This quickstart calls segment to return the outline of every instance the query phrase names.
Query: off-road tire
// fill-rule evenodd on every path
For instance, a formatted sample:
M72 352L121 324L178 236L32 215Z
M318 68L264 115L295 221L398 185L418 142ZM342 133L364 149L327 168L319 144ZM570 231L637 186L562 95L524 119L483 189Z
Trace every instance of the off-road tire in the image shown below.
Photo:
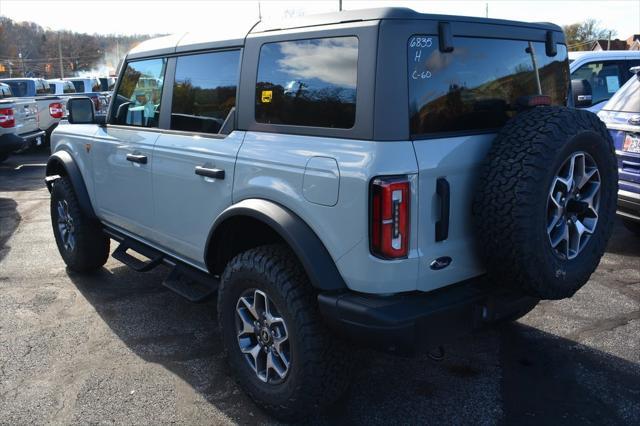
M105 264L109 256L110 244L109 238L104 234L98 221L89 217L82 212L73 188L67 177L62 177L53 183L51 194L50 212L53 230L57 246L64 261L69 268L74 271L84 273L97 270ZM73 222L75 241L74 247L70 249L66 247L58 224L59 217L58 202L65 202L68 207L68 213Z
M486 159L478 184L473 209L479 252L484 259L490 280L513 289L519 289L539 299L561 299L571 296L586 283L600 261L612 232L616 208L617 186L617 168L613 142L606 128L596 115L587 111L556 107L539 107L521 113L507 123L495 139ZM601 180L598 220L593 233L577 256L573 259L561 258L552 250L547 233L547 204L552 181L568 157L577 152L586 152L595 160Z
M218 319L227 358L239 384L258 405L277 418L288 421L301 419L314 413L317 409L330 405L345 393L350 380L349 367L350 359L343 343L331 336L322 321L318 309L317 297L304 271L293 253L284 245L269 245L251 249L238 255L229 262L221 278L218 299ZM264 291L270 297L287 324L291 351L289 371L283 382L276 385L260 381L241 353L236 334L236 305L242 293L254 288Z
M637 236L640 237L640 222L631 220L629 219L623 219L623 223L626 228Z

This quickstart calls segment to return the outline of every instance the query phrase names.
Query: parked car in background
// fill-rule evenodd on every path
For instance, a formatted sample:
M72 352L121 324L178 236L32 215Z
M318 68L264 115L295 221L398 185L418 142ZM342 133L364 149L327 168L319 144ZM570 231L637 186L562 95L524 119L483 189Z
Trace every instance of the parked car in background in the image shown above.
M33 141L42 140L46 133L38 128L38 112L35 100L27 98L20 98L12 97L12 93L10 88L7 84L0 83L0 162L4 161L13 153L27 147Z
M579 108L585 108L593 112L598 112L613 95L632 75L629 69L636 66L640 66L640 51L588 51L584 52L569 52L570 70L573 87L580 91L581 100L575 102L575 106Z
M66 100L58 96L50 95L50 88L48 82L41 78L11 78L7 79L1 79L0 81L9 85L14 96L20 98L32 98L36 101L38 113L38 127L45 132L45 139L37 139L38 144L42 142L48 143L51 134L62 118L66 109Z
M65 78L66 81L70 81L74 86L78 95L89 97L93 102L97 115L104 115L106 114L110 98L103 92L101 83L99 79L95 77L72 77L70 78Z
M614 140L618 162L619 185L618 198L618 215L622 217L623 221L628 228L640 236L640 66L630 69L636 75L628 81L606 104L598 114L601 119L607 126Z
M75 87L77 93L101 92L101 84L99 79L94 77L72 77L70 78L65 78L65 80L70 81Z
M76 89L72 82L62 79L51 79L46 81L49 85L50 91L51 94L62 95L71 95L77 93Z

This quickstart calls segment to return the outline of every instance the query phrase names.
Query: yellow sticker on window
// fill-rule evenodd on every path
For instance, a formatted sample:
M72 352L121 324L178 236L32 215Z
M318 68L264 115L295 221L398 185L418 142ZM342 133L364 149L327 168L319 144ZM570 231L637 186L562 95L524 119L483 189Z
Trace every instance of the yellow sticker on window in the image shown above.
M272 90L263 90L261 94L261 97L262 103L270 103L272 100Z

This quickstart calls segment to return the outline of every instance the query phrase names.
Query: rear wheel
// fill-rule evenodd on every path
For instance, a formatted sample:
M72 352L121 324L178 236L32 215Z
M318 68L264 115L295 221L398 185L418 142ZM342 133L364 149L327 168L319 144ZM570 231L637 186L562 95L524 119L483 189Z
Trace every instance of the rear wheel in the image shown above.
M51 194L51 218L55 240L62 258L70 269L80 272L90 272L102 267L108 259L110 244L109 238L104 234L98 221L89 217L82 212L70 181L65 176L54 182Z
M8 159L10 154L0 154L0 163L1 163L7 160Z
M222 277L218 300L219 323L228 359L240 385L256 402L274 416L286 420L300 419L311 414L314 409L331 404L345 392L349 381L347 353L341 344L328 333L319 315L316 296L302 268L291 251L280 245L257 247L238 255L228 264Z

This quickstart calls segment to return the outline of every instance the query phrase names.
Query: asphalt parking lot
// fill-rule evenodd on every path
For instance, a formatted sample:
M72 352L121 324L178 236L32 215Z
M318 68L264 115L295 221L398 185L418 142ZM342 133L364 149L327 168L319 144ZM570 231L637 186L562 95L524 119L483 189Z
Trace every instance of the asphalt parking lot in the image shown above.
M79 276L67 270L56 249L49 221L49 196L43 184L45 152L15 156L0 165L0 424L87 423L158 424L246 424L274 422L245 396L233 380L222 355L217 327L215 303L192 304L159 285L167 271L159 269L145 274L133 272L113 259L94 276ZM346 398L338 406L309 421L316 424L539 424L543 423L632 424L640 420L640 240L618 224L607 252L591 281L571 300L543 303L520 321L447 345L445 361L437 363L424 356L408 359L360 350L353 384Z

